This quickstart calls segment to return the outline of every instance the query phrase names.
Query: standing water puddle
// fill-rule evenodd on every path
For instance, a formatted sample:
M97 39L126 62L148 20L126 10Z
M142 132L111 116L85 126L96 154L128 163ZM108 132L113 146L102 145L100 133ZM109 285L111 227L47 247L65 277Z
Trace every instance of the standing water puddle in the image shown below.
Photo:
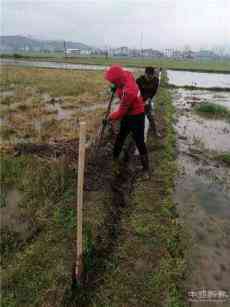
M4 89L4 91L0 90L0 94L1 98L12 97L14 96L15 92L14 90L9 90L5 91Z
M7 191L5 198L5 202L4 206L0 209L1 215L1 229L3 229L6 227L10 229L19 233L23 233L23 235L26 231L28 226L25 222L21 220L21 213L19 205L21 200L22 200L22 194L16 188L12 188Z
M56 112L56 116L55 114L57 120L68 119L70 119L76 112L76 110L82 113L83 112L90 112L95 111L99 109L105 109L107 106L107 104L101 103L96 103L91 105L85 106L78 106L73 108L67 109L68 108L63 108L61 104L60 103L56 103L54 104L47 104L46 107L47 110Z
M54 112L55 116L57 120L67 119L71 118L71 117L75 112L75 108L66 109L62 108L61 104L59 103L56 103L52 104L46 104L46 110L52 112Z
M187 225L190 230L194 245L190 256L191 272L187 285L189 290L205 289L208 290L229 290L230 280L230 225L229 221L230 217L230 168L223 165L216 161L209 160L206 155L209 149L218 152L230 152L230 123L219 120L206 120L194 114L191 106L205 99L215 99L215 103L223 104L223 99L230 107L229 100L229 94L225 93L199 93L199 91L187 91L180 89L172 91L173 100L177 113L176 133L177 131L178 166L179 174L176 181L175 198L181 220ZM192 303L192 306L201 307L211 306L204 302L202 303ZM229 303L220 305L229 307ZM212 306L218 306L213 303Z

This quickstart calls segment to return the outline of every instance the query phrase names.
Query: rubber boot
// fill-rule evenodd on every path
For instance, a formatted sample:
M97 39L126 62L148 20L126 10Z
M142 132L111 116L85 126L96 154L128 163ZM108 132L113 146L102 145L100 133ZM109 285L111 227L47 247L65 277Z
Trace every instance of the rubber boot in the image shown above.
M148 155L146 154L144 155L140 155L141 162L143 169L142 168L143 174L143 176L142 176L144 180L149 180L150 178L150 171L149 164Z

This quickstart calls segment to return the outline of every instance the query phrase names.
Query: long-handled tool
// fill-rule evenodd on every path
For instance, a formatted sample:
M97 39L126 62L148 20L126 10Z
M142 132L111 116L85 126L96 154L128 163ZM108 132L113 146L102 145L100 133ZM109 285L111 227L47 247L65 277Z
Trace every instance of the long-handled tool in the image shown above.
M101 144L102 139L103 139L104 132L108 122L108 117L110 113L112 103L115 93L113 92L110 99L105 116L102 121L102 124L100 128L99 129L96 140L96 149L98 149Z

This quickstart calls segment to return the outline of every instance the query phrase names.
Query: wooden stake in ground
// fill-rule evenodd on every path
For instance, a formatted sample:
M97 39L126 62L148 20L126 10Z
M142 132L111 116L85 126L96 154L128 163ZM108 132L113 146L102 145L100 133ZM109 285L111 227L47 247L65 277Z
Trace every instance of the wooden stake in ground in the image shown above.
M77 197L77 255L75 271L76 280L80 281L83 270L83 246L82 238L83 210L83 192L84 174L85 154L85 150L86 128L86 123L84 122L80 122L80 131L79 150L78 171L78 176Z

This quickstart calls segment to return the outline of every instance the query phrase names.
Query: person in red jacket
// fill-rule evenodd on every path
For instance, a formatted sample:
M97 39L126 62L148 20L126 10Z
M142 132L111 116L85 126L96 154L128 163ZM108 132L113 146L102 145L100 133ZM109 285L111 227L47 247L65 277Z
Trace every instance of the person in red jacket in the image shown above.
M115 142L113 153L113 157L115 161L118 160L124 143L127 136L131 133L140 154L141 161L146 178L149 177L149 166L147 150L146 145L144 139L145 117L144 106L144 102L141 95L137 84L131 72L125 70L119 65L112 65L105 73L105 79L114 85L116 89L115 93L120 99L120 103L118 109L113 112L109 115L109 120L114 121L121 120L120 129Z

